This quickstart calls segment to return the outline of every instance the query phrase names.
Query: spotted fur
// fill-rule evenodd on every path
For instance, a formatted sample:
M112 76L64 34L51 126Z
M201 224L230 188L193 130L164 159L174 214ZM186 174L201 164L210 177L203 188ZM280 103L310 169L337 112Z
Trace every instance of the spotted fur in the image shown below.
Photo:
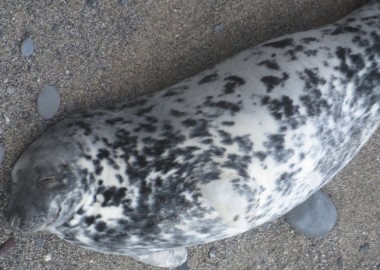
M151 254L178 253L176 264L186 259L182 248L217 240L239 234L282 215L306 199L328 181L351 160L379 125L380 119L380 1L374 1L340 21L315 30L283 36L242 52L207 70L170 88L111 108L82 114L62 121L31 145L20 158L13 169L13 190L6 214L10 227L17 231L47 230L75 244L101 252L128 255L152 264L163 265L146 259Z

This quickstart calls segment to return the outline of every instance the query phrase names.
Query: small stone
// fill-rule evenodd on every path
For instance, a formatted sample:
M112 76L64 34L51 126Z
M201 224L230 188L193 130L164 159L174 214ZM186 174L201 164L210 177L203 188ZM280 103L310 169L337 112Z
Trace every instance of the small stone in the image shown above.
M262 223L261 227L263 230L268 231L273 223L271 222L267 222L263 224Z
M39 237L34 237L33 239L37 247L42 248L44 248L45 242L45 240Z
M21 47L21 52L22 56L27 57L28 57L34 54L35 46L33 40L29 37L22 42Z
M368 252L370 248L369 243L365 243L359 247L359 251L365 253L367 253Z
M16 89L15 91L15 88L12 87L8 87L6 91L8 94L11 94L15 93Z
M209 258L215 258L216 256L216 252L215 248L211 248L208 255L209 255Z
M339 269L343 269L343 261L342 257L339 257L337 260L336 265L337 263L337 268Z
M8 116L4 115L5 124L8 125L10 122L10 120Z
M327 195L320 191L319 191L314 194L307 200L293 209L286 215L286 219L289 225L295 230L300 233L313 238L323 237L332 230L336 223L337 219L337 211L332 201Z
M60 98L58 93L54 86L47 86L41 90L38 96L37 103L37 110L40 116L46 120L53 118L54 116L57 112L59 108L60 102Z
M124 5L128 3L128 0L119 0L119 4Z
M98 4L98 0L87 0L86 3L87 5L93 8L96 8L97 7L99 3Z
M56 33L58 32L60 27L59 24L54 24L52 28L52 31Z
M214 31L217 32L223 32L224 30L224 23L219 23L218 25L217 23L214 27Z
M378 263L376 267L376 270L380 270L380 263Z
M1 144L0 146L0 164L2 161L5 153L5 149Z
M52 257L50 253L48 253L48 254L44 256L45 261L47 262L52 260Z

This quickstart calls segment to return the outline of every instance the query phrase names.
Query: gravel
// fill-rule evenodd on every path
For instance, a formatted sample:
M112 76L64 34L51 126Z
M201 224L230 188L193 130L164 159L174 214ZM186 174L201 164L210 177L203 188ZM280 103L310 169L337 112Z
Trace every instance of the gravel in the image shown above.
M1 145L0 146L0 164L2 162L5 152L5 147Z

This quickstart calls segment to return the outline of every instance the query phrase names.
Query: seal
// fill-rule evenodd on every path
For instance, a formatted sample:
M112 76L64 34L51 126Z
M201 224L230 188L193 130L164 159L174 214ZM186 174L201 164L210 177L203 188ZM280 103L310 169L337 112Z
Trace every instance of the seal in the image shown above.
M113 107L80 114L63 120L51 128L28 147L15 164L12 173L12 192L4 214L9 227L16 232L31 232L47 230L70 242L99 252L127 255L145 263L165 267L178 266L186 260L186 247L234 236L280 216L307 199L348 163L378 127L380 120L380 1L374 1L335 23L314 30L283 36L242 52L203 72L172 87Z

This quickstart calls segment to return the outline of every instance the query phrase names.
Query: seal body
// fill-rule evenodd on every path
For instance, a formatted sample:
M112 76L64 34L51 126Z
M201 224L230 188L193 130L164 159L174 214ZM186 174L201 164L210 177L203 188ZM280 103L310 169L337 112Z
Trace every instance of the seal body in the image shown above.
M351 160L376 129L380 121L380 2L375 0L347 17L333 24L314 30L283 36L242 52L207 70L170 88L111 108L85 113L63 120L50 129L24 152L15 165L12 174L13 184L12 193L6 212L6 218L12 230L21 231L47 230L77 245L101 252L128 255L155 265L167 265L147 260L150 254L164 254L168 252L178 259L172 266L180 263L187 256L180 248L209 242L239 234L282 215L305 200L326 183Z

